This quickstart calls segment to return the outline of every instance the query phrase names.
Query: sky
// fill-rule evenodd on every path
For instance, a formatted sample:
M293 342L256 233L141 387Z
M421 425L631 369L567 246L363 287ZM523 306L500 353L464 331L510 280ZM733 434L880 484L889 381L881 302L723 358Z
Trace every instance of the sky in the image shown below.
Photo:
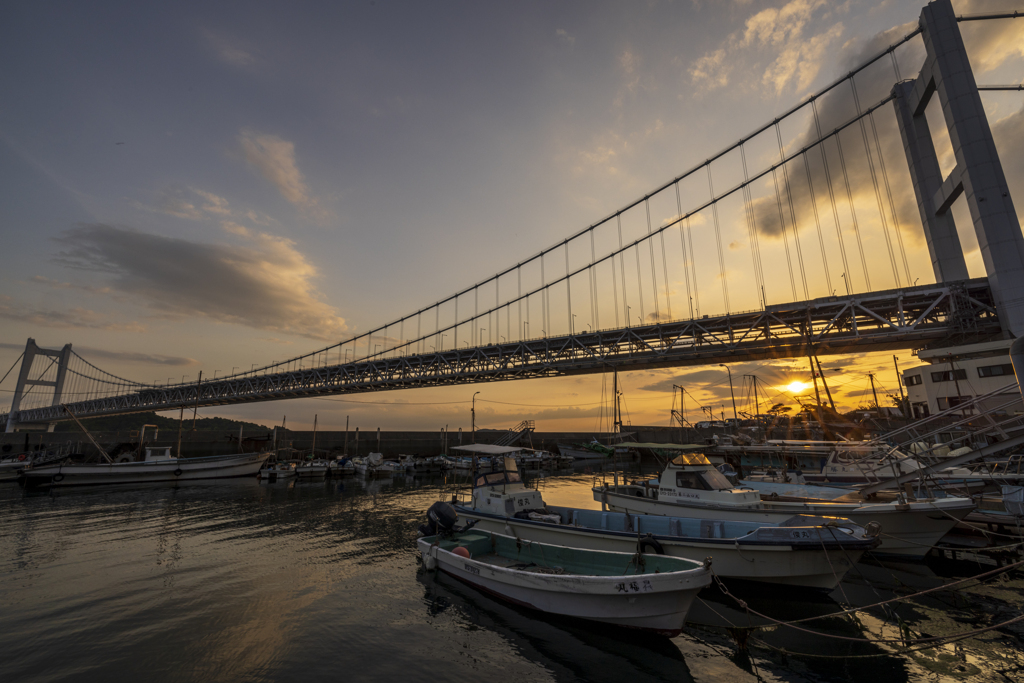
M48 349L68 344L102 369L143 382L191 381L271 363L347 339L419 309L538 253L650 192L785 111L913 29L921 1L742 0L658 2L371 2L212 3L40 2L5 5L0 31L0 240L0 373L15 363L29 336ZM468 429L475 391L477 426L503 429L532 418L541 430L606 430L611 378L596 375L210 408L205 413L271 424L343 426L347 415L361 429ZM822 295L847 285L858 291L934 281L893 117L888 104L878 114L879 143L892 176L897 229L867 215L874 198L867 164L850 157L849 195L861 215L865 268L851 251L845 272L835 245L822 241L816 262L813 228L798 223L808 266L790 277L780 265L798 245L779 228L774 197L763 183L751 189L771 304ZM709 214L693 217L694 275L679 274L682 255L666 250L661 275L679 310L692 279L705 313L758 308L760 286L751 266L742 202L722 203L723 263L716 276ZM699 366L622 374L628 422L667 425L679 399L672 385L687 387L687 419L698 419L700 405L732 413L725 368ZM961 24L978 83L1024 82L1024 20ZM869 373L876 373L883 394L899 391L891 353L821 358L837 403L848 408L870 401ZM1024 94L984 93L983 98L1011 187L1024 186ZM775 401L796 406L790 383L811 381L805 359L731 365L740 410L756 373ZM857 84L864 107L884 98L896 77L887 65L865 73ZM954 207L971 276L985 275L965 209ZM845 94L820 102L824 128L849 118L852 101ZM902 78L915 77L924 53L917 38L896 52ZM958 13L1020 9L1011 0L954 2ZM791 150L810 137L806 116L779 132ZM723 188L743 173L736 158L712 168ZM754 140L747 160L755 167L772 159ZM9 405L14 380L0 382L0 404ZM612 327L604 309L584 322ZM797 192L793 203L800 216L811 202ZM916 364L909 350L899 355L902 368ZM939 153L947 169L952 157L939 139Z

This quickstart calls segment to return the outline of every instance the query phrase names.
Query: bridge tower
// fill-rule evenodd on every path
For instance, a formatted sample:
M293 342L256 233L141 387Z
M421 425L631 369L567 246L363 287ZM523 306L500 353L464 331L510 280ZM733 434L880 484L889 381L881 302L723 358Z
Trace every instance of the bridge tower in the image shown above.
M936 279L939 283L968 279L967 267L950 207L961 194L967 201L999 317L1005 333L1013 337L1024 335L1024 239L954 12L950 0L935 0L922 9L920 24L927 55L920 74L916 80L896 84L893 89L894 104ZM931 97L936 94L939 98L955 156L956 166L946 179L942 177L929 127L924 114Z
M33 338L29 338L27 341L6 427L6 432L13 432L20 428L39 428L34 425L18 425L18 413L26 387L39 386L53 387L53 396L51 405L55 406L61 403L67 370L71 354L72 344L66 344L60 351L43 349L38 346ZM34 361L37 356L48 357L54 359L50 365L56 364L56 373L51 380L42 379L48 374L49 366L41 371L40 375L33 380L31 377ZM46 431L53 431L55 423L50 422Z

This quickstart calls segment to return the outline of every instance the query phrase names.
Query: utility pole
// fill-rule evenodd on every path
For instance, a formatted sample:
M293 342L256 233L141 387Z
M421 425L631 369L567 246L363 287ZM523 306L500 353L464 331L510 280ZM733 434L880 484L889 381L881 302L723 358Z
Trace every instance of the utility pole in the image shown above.
M876 389L874 379L874 373L868 373L869 378L871 383L871 385L874 401L876 411L878 411L879 407Z
M474 393L472 399L471 417L472 427L472 441L475 445L475 396L482 392L478 392Z
M349 417L347 414L346 419L346 424L344 444L344 454L347 458L348 453L347 449L349 432Z
M194 408L194 413L193 420L192 431L195 431L196 425L197 413L200 396L201 385L202 377L202 371L199 371L198 381L197 386L197 395Z

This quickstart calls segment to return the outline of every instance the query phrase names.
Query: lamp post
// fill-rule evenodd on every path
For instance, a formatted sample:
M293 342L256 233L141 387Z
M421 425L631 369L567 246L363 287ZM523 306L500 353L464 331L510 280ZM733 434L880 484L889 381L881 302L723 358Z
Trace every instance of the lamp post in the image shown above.
M728 371L730 390L734 412L734 421L738 423L738 416L736 406L733 384L731 376L731 369L724 364L719 364L719 366L724 368ZM735 429L736 424L732 425Z
M482 341L482 335L483 331L486 331L486 328L481 328L480 327L478 336L479 340L478 346L483 346Z
M575 335L574 329L574 325L575 317L577 317L577 314L572 314L571 317L571 335Z
M471 414L472 430L472 440L475 444L475 396L482 392L478 392L473 393L472 402Z

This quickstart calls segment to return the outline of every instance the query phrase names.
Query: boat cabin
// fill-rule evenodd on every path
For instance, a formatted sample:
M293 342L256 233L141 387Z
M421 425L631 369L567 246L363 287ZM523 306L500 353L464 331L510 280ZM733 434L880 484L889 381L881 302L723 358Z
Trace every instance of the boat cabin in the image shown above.
M503 471L476 474L472 495L472 507L481 511L513 518L518 512L543 509L545 505L540 492L526 487L523 483L514 458L505 457Z
M145 462L157 462L173 460L177 460L177 456L172 454L170 445L165 447L147 447L145 450Z
M642 492L635 484L632 488L638 489L635 494L665 502L706 503L716 505L747 507L760 507L760 497L757 491L746 487L736 487L719 471L713 465L704 454L691 452L680 454L668 463L660 480L645 482Z

